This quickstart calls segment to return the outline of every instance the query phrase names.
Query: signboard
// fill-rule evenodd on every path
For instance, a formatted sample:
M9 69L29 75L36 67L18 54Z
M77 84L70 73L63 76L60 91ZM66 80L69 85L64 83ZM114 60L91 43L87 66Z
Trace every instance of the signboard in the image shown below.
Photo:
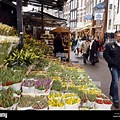
M86 14L86 20L92 20L92 15L88 14L87 16Z
M119 13L115 16L114 25L120 25L120 13Z
M45 34L49 34L49 31L45 31Z
M96 12L94 15L94 20L103 20L103 15L104 13L103 12L99 13L101 12Z
M96 5L97 9L104 9L105 7L105 5L103 1L102 3L100 3Z

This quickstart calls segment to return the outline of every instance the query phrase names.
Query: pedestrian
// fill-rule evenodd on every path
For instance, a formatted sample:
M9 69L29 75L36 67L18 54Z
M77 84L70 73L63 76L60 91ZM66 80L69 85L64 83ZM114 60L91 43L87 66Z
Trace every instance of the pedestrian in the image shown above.
M83 55L83 63L86 64L88 59L89 53L88 49L89 51L89 46L90 44L89 39L86 39L86 40L82 42L81 47Z
M115 41L110 43L106 44L105 48L103 52L103 56L106 61L108 64L109 69L111 74L112 79L110 87L109 95L111 96L113 100L113 104L115 108L119 108L119 92L118 83L120 76L120 31L116 31L115 34Z
M63 55L64 53L64 47L65 47L61 33L57 33L57 34L53 42L54 52L54 56L56 57L60 57L61 59L65 56Z
M81 39L78 39L76 47L77 51L77 56L81 55L80 56L82 55L82 51L81 46L82 43Z
M75 38L73 36L71 39L71 49L73 52L75 45Z
M103 52L103 40L99 38L101 37L97 36L98 40L99 47L98 48L97 56L100 57L100 53ZM102 45L101 46L101 44L102 44Z
M90 46L90 61L92 65L95 65L98 61L99 63L99 60L97 54L98 49L99 45L98 40L97 42L97 37L95 37L92 41L91 39Z

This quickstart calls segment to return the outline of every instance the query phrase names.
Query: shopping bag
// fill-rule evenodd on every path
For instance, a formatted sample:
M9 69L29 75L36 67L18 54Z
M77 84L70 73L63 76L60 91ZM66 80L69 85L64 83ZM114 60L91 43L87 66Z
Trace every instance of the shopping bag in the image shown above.
M94 58L94 63L98 63L99 61L99 59L96 55Z

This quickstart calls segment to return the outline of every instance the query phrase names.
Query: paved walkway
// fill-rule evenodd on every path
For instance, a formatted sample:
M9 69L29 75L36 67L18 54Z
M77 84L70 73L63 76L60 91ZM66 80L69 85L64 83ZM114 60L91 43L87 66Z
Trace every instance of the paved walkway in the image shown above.
M70 61L76 63L76 64L80 64L85 70L86 72L91 78L95 83L102 91L105 95L109 97L109 88L111 80L111 76L106 62L102 56L102 53L99 59L99 63L98 63L94 66L93 64L92 66L90 62L89 62L86 64L83 63L83 61L82 57L79 57L75 56L74 52L72 51L71 50L70 57ZM117 110L113 107L112 105L112 110ZM119 91L120 89L120 81L119 83ZM120 91L119 92L120 94ZM120 111L120 108L119 109Z

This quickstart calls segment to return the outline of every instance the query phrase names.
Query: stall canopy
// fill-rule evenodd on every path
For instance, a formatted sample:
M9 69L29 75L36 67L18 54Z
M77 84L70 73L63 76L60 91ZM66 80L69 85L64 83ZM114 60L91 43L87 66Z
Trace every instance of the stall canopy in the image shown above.
M116 16L114 21L114 25L120 25L120 11Z
M23 6L27 6L29 4L34 6L41 7L42 3L44 6L45 7L50 9L54 9L59 10L57 9L62 10L63 9L64 3L68 0L22 0L22 4ZM2 0L0 1L4 1L7 2L5 1L10 2L15 2L18 0Z
M64 33L69 33L70 32L69 29L67 29L63 27L58 27L54 29L50 32L55 33L61 32Z
M42 24L41 19L42 15L41 11L37 12L25 12L23 13L23 17L24 25L30 25L37 26L41 26L41 22ZM55 27L59 26L67 24L66 23L66 19L59 18L44 12L43 11L43 16L44 26L47 27Z
M44 4L44 7L51 9L57 9L62 10L64 5L64 3L68 0L28 0L28 4L30 4L36 6L41 6L39 5Z

